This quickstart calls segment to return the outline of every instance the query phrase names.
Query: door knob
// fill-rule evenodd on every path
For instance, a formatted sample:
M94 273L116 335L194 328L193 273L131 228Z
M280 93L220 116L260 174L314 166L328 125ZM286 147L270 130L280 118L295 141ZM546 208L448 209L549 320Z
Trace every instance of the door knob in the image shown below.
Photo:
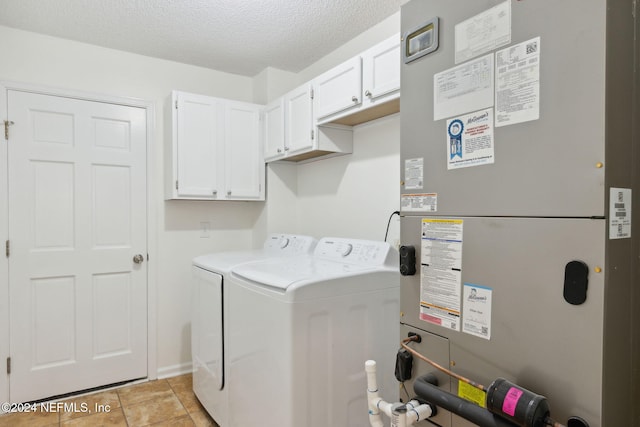
M137 264L141 264L144 260L144 258L142 254L138 254L133 257L133 262Z

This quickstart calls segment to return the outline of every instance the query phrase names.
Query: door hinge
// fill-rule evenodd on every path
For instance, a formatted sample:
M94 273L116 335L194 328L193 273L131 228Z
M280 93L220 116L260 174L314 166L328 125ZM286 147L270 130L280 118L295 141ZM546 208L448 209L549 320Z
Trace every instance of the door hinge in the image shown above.
M175 100L175 109L178 109L178 100Z
M314 140L315 133L313 129L311 131L311 140Z
M175 185L175 189L178 190L178 180L176 180Z
M310 93L310 98L313 99L314 99L314 90L312 87Z
M10 241L8 240L6 240L5 250L7 259L10 255Z
M5 140L8 140L9 138L9 126L13 125L15 123L12 121L5 120L4 123L4 130Z
M11 374L11 357L7 357L6 366L7 374Z

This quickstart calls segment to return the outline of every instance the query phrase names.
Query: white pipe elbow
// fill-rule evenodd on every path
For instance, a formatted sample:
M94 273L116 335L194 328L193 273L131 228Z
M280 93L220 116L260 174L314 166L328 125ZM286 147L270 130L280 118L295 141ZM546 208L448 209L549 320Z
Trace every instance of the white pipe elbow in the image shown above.
M426 404L420 404L416 406L407 404L407 420L409 425L417 423L423 420L432 417L433 413L431 406ZM412 403L419 403L414 401L409 402Z
M392 417L392 408L393 404L391 403L386 402L381 399L379 399L377 403L376 403L379 410L383 413L388 417Z

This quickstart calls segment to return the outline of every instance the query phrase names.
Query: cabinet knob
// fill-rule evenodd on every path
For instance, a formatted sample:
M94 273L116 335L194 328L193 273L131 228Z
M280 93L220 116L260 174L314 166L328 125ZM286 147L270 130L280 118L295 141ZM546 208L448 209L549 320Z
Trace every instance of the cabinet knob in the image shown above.
M285 147L284 150L286 152L290 150L290 148L289 147Z
M282 153L282 149L280 148L278 148L277 151L277 153Z
M232 191L230 190L229 191L228 189L227 194L229 197L232 193Z
M354 102L358 102L358 97L356 96L352 96L352 101Z
M372 97L372 93L368 90L365 91L365 96L370 97Z
M213 190L212 193L212 195L217 196L217 190Z

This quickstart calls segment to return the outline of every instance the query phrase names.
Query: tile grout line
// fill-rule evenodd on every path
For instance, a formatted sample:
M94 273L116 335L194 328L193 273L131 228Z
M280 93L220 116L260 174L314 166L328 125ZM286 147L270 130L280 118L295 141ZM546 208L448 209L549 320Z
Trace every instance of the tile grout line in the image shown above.
M128 427L132 427L129 425L129 421L125 412L122 400L119 392L117 388L115 391L117 396L120 407L121 412L122 412L125 423L127 426Z
M167 382L172 392L183 408L189 417L191 421L194 425L195 426L197 425L191 414L188 409L182 401L171 383L171 382L167 380Z

